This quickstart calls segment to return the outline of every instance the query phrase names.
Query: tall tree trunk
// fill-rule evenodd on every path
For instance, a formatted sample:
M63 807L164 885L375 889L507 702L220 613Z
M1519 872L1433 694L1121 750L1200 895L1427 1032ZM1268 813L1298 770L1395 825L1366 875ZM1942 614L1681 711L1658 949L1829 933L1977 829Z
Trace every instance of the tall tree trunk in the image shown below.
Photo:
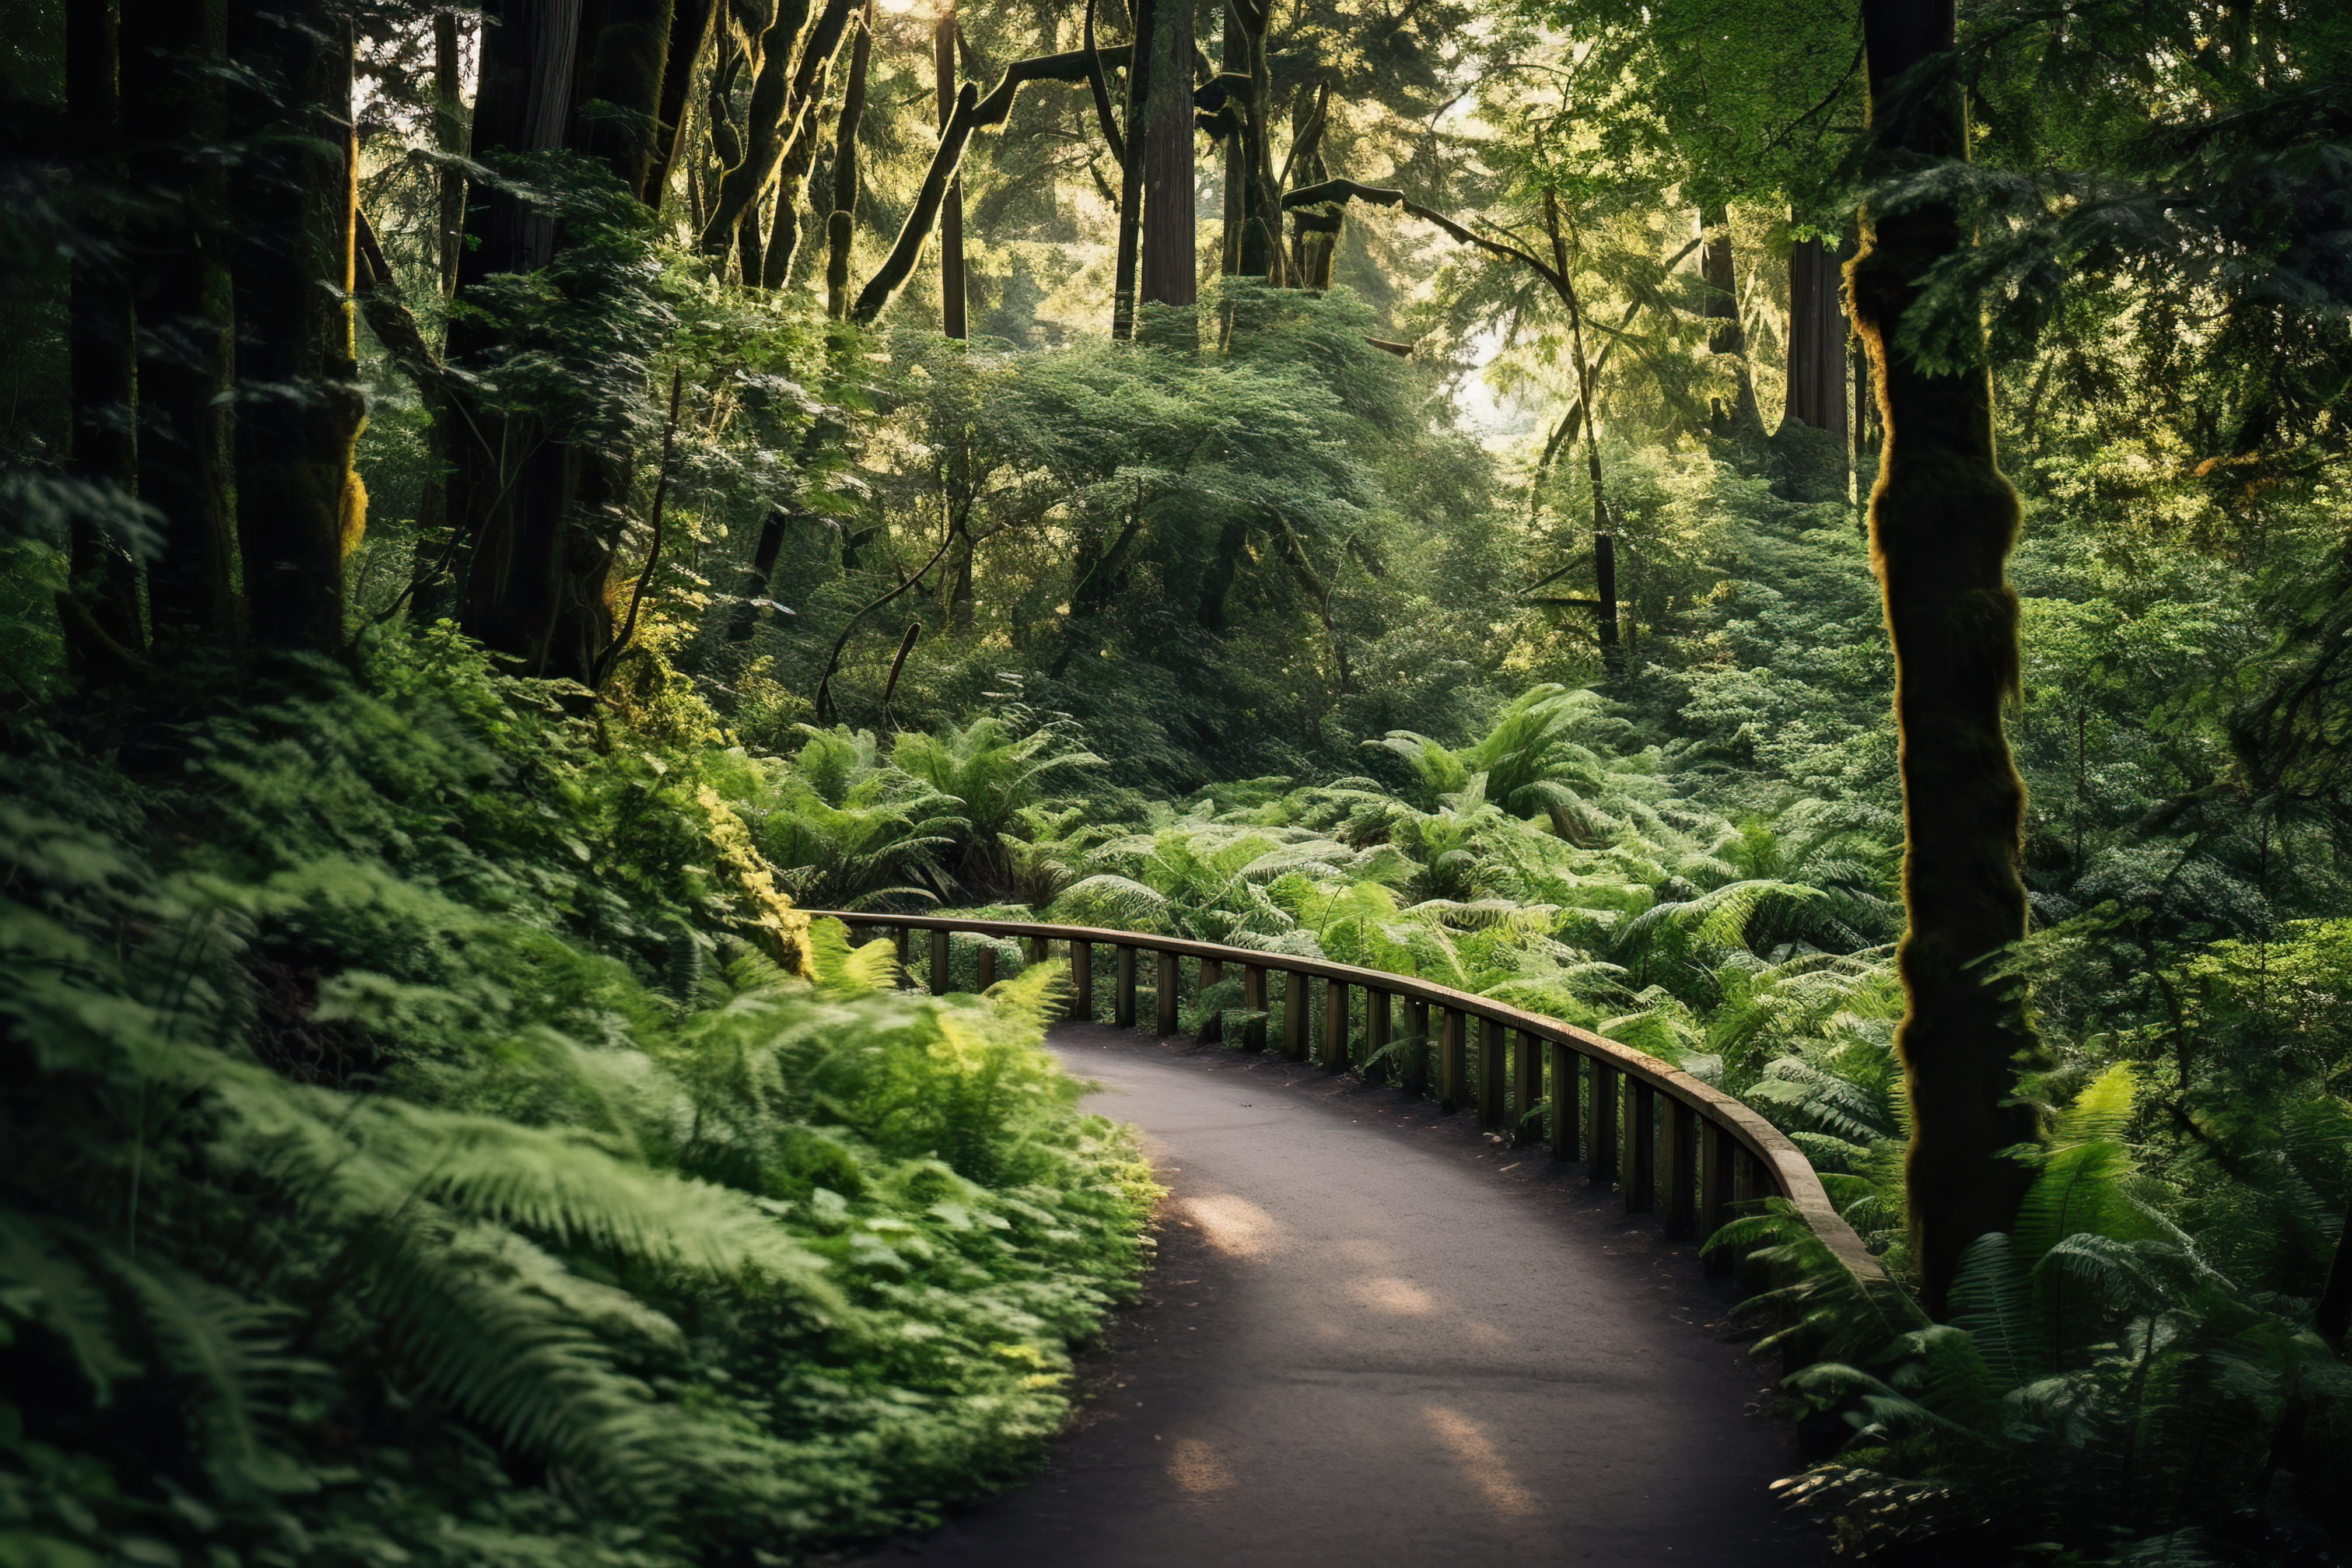
M787 274L797 237L801 187L813 160L818 103L828 69L851 16L851 0L825 0L813 14L810 0L783 0L747 57L740 34L733 55L711 89L714 139L726 165L713 207L701 231L700 245L715 263L721 263L731 248L740 259L740 277L746 286L763 286L769 277ZM743 132L736 136L728 117L733 75L747 65L754 72ZM783 205L783 256L771 267L767 234L758 220L763 204L772 196Z
M1246 104L1236 100L1234 89L1250 79L1250 39L1234 9L1229 5L1224 8L1220 47L1221 79L1228 84L1227 128L1223 139L1224 162L1221 224L1220 272L1225 277L1242 276L1248 220L1256 205L1245 130Z
M1140 263L1141 224L1146 178L1144 144L1148 139L1149 83L1152 54L1148 42L1160 0L1136 0L1133 8L1136 31L1128 58L1124 148L1115 245L1113 337L1132 338L1139 296L1138 279Z
M1139 249L1139 298L1143 302L1189 308L1196 302L1198 263L1195 216L1195 114L1192 68L1194 55L1192 5L1182 0L1156 0L1148 9L1149 32L1139 18L1134 58L1150 58L1143 72L1145 110L1129 144L1140 143L1144 194ZM1197 344L1197 329L1187 320L1172 335L1177 342Z
M437 384L419 389L427 422L422 445L429 476L419 498L408 612L412 621L429 625L446 614L455 553L448 515L448 487L441 472L453 448L452 409L446 393ZM436 104L434 122L436 149L453 160L469 151L468 121L462 96L462 58L457 13L445 11L434 17ZM466 180L458 168L446 162L438 173L439 222L437 290L445 298L455 292L464 237Z
M1727 207L1720 204L1701 210L1701 224L1705 237L1701 258L1701 272L1706 291L1701 313L1709 322L1709 353L1731 357L1735 387L1733 407L1719 414L1713 434L1751 445L1761 443L1763 428L1738 303L1737 274Z
M1843 437L1847 430L1845 380L1847 324L1839 300L1840 268L1817 239L1792 245L1790 261L1790 337L1784 417Z
M676 11L675 0L586 0L582 17L582 69L575 107L593 103L610 104L617 112L583 118L572 135L572 146L597 158L620 177L635 198L652 206L658 196L650 181L656 166L667 172L663 114L671 85L667 66Z
M567 521L577 465L531 413L504 413L475 403L468 422L478 439L458 443L451 455L448 514L461 536L466 566L457 586L466 632L497 651L522 660L532 674L544 671L561 611ZM571 125L583 0L501 0L486 11L473 132L476 156L485 159L561 148ZM499 274L536 270L552 258L553 225L507 191L492 188L470 208L467 241L459 264L459 294ZM499 344L494 326L460 315L450 325L447 356L453 363L497 353Z
M72 263L68 311L70 471L128 500L135 492L136 326L129 279L117 257L82 255ZM68 134L71 147L91 160L110 187L123 185L119 19L112 0L83 0L67 11ZM88 518L76 518L70 538L70 594L99 631L122 653L135 656L144 648L135 563L121 543Z
M681 155L695 77L713 37L721 0L674 0L663 67L654 153L646 171L640 200L659 211L663 207L671 175Z
M236 100L240 133L269 154L247 159L236 180L240 246L233 262L238 329L236 463L244 586L252 634L261 646L324 651L339 646L342 631L344 556L364 530L364 492L351 462L366 406L357 378L352 304L357 170L351 107L352 34L327 0L274 1L266 12L255 0L242 0L232 17L231 51L252 83Z
M135 302L140 345L138 493L163 518L162 550L148 570L149 605L156 646L164 650L226 644L236 637L236 531L223 460L232 365L232 305L222 235L227 230L226 165L211 152L226 139L226 78L227 24L226 0L120 0L123 36L138 42L121 54L122 104L134 186L169 195L142 226L143 274Z
M1884 216L1864 214L1864 246L1847 271L1854 323L1869 351L1884 429L1883 464L1871 500L1871 540L1896 665L1895 709L1906 817L1905 898L1908 921L1898 956L1907 1008L1896 1034L1914 1127L1906 1167L1912 1243L1930 1313L1944 1316L1964 1252L1981 1234L2010 1229L2031 1173L2000 1152L2038 1138L2035 1113L2012 1100L2020 1065L2038 1049L2017 988L1988 971L2024 931L2028 906L2019 868L2024 794L2003 732L2002 706L2019 681L2018 602L2003 574L2021 521L2017 495L1996 466L1990 374L1984 365L1933 373L1899 344L1929 269L1970 243L1956 205L1926 201ZM1873 153L1879 167L1967 156L1966 110L1956 89L1922 89L1919 82L1955 45L1955 0L1863 0Z
M532 413L476 406L467 424L480 437L460 443L453 463L450 514L472 546L464 584L465 627L488 647L520 659L526 672L588 682L613 632L608 573L631 474L630 454L570 440ZM678 18L671 0L504 0L487 26L474 139L482 158L563 148L593 151L640 199L654 196L663 102L692 62L671 62L667 54ZM551 258L560 237L551 218L494 191L477 210L460 274L468 287L499 273L534 270ZM451 333L451 358L496 353L495 329L461 319ZM592 100L604 105L593 118L580 112Z
M1546 191L1545 214L1559 290L1570 318L1573 368L1578 380L1592 509L1595 551L1598 637L1606 673L1612 678L1623 673L1624 657L1621 644L1619 613L1616 593L1613 530L1606 504L1603 471L1598 448L1594 407L1597 398L1597 372L1586 353L1581 327L1581 308L1575 291L1556 194Z
M833 166L833 191L827 226L827 310L830 320L845 320L850 308L849 280L853 258L855 211L859 188L858 132L864 111L876 8L875 0L866 0L858 19L836 132Z
M952 340L968 340L965 264L962 225L963 213L960 171L949 181L939 220L942 335ZM958 81L957 51L960 26L951 0L934 29L934 62L938 123L943 132L953 113ZM964 581L969 582L969 558L967 554Z

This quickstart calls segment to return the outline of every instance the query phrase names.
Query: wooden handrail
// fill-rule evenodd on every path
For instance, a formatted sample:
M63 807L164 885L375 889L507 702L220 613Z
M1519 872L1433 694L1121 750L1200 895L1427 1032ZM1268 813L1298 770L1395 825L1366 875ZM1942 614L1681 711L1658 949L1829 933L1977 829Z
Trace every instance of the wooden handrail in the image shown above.
M1652 1056L1552 1017L1432 982L1360 966L1144 932L1019 921L814 910L803 912L858 928L897 931L904 961L908 931L933 932L932 987L945 992L949 933L1026 940L1034 962L1049 942L1069 943L1081 1016L1092 1017L1092 947L1108 943L1119 950L1114 1021L1133 1026L1139 954L1154 956L1157 1033L1174 1032L1177 959L1193 958L1218 973L1240 967L1248 1010L1265 1010L1266 971L1326 982L1322 1065L1337 1071L1348 1066L1345 987L1359 987L1382 1004L1368 1006L1367 1050L1420 1031L1437 1043L1436 1083L1407 1086L1434 1092L1451 1109L1471 1104L1464 1079L1472 1056L1480 1063L1475 1105L1486 1125L1501 1121L1505 1076L1517 1077L1522 1107L1534 1102L1542 1075L1535 1041L1546 1047L1555 1089L1550 1141L1556 1157L1586 1159L1595 1183L1614 1180L1623 1186L1628 1210L1649 1206L1654 1184L1669 1229L1711 1234L1732 1202L1763 1195L1756 1182L1786 1199L1848 1271L1864 1285L1885 1281L1884 1267L1834 1207L1806 1156L1783 1133L1738 1100ZM1301 988L1286 984L1282 1024L1285 1054L1305 1058L1308 1012ZM1591 1063L1591 1092L1581 1108L1560 1101L1578 1076L1563 1050ZM1408 1021L1441 1008L1439 1027L1391 1032L1391 1001L1403 999ZM978 981L982 989L994 979L994 952L983 949ZM1245 1045L1263 1045L1266 1029L1253 1025Z

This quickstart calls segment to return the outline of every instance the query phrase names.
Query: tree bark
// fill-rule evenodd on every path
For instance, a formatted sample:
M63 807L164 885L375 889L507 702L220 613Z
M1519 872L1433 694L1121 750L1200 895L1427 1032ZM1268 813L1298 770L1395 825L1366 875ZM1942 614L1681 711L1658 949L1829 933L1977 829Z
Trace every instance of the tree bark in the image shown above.
M1584 425L1585 446L1592 509L1595 551L1598 637L1606 674L1612 679L1623 673L1624 657L1621 643L1614 559L1613 531L1606 504L1603 469L1598 450L1594 407L1597 398L1597 371L1585 355L1580 308L1574 288L1555 195L1547 190L1545 200L1547 227L1553 251L1553 268L1558 289L1569 310L1571 327L1570 344Z
M1136 30L1128 62L1124 144L1116 233L1112 335L1116 340L1133 337L1139 294L1142 213L1146 181L1144 144L1148 139L1149 82L1152 53L1149 43L1159 0L1135 0L1133 10Z
M72 262L68 312L70 472L128 500L135 492L136 326L128 276L116 258L84 254ZM118 16L110 0L84 0L67 14L67 84L69 145L90 159L110 186L124 184ZM70 536L70 590L107 637L130 655L144 651L135 563L121 543L88 518L76 518Z
M866 0L857 21L849 71L837 125L833 166L833 193L827 226L827 313L832 321L845 320L850 307L848 285L853 258L855 211L859 188L858 132L864 111L876 8L875 0Z
M224 646L239 635L235 584L236 531L223 461L232 366L231 298L222 236L227 226L226 166L206 151L226 140L226 76L227 22L226 0L121 0L122 34L139 42L121 55L122 99L132 181L137 187L170 195L141 227L145 277L134 300L139 335L137 471L140 498L163 516L161 553L148 567L148 595L154 642L162 650Z
M796 247L801 185L813 161L817 108L824 79L851 16L851 0L827 0L812 19L808 0L786 0L758 40L756 58L737 62L751 64L755 75L740 153L722 144L722 155L732 160L723 173L717 199L701 232L700 244L716 263L723 260L731 247L740 259L740 278L747 286L762 286L771 274L788 273L793 247ZM772 193L780 206L784 254L774 267L768 264L769 242L758 220L761 204ZM724 85L713 86L714 130L722 122L725 101Z
M1139 265L1139 297L1145 302L1188 308L1196 302L1198 262L1194 213L1195 127L1192 65L1194 54L1192 5L1180 0L1154 0L1139 16L1135 52L1144 97L1139 133L1129 138L1141 143L1144 187Z
M1727 206L1718 204L1701 212L1701 226L1706 237L1702 251L1701 272L1706 291L1701 313L1710 323L1709 353L1731 357L1735 388L1733 406L1718 415L1713 433L1751 444L1761 443L1763 428L1738 303L1735 251L1731 240Z
M670 85L667 67L676 16L675 0L587 0L582 19L583 67L574 113L594 102L610 106L610 111L579 119L571 144L602 161L620 177L636 201L654 205L658 192L649 182L657 164L666 170L662 114Z
M364 531L364 492L351 462L366 406L357 378L352 306L357 169L351 107L352 34L326 0L268 9L243 0L232 17L231 50L250 83L236 99L240 134L271 152L247 160L235 180L240 245L233 263L238 333L236 453L240 552L250 632L263 647L324 651L339 647L342 636L343 558Z
M449 426L454 413L436 375L430 384L418 384L427 422L422 443L430 475L420 494L407 607L412 620L430 625L448 612L447 594L456 537L449 525L447 485L438 477L454 447ZM451 158L464 155L469 148L468 121L462 97L462 62L457 15L444 11L435 16L436 143L438 151ZM445 299L455 291L464 236L466 180L458 168L446 163L437 174L439 201L436 289ZM379 277L362 244L362 265L357 271L364 310L377 293L397 298L387 267Z
M966 284L962 224L963 214L960 168L948 181L939 219L942 336L961 342L969 337L966 311ZM934 29L934 58L937 117L942 132L952 116L957 85L957 47L960 26L951 0Z
M1846 321L1839 299L1840 268L1818 239L1792 245L1790 261L1790 337L1784 417L1843 437L1847 431L1845 381Z
M646 173L640 199L657 211L662 209L671 176L681 152L695 77L714 34L720 0L675 0L665 54L653 154Z
M2017 495L1996 467L1990 373L1981 363L1956 372L1932 371L1899 342L1930 268L1970 243L1956 205L1930 201L1864 221L1864 245L1846 273L1855 325L1869 351L1885 435L1883 464L1870 503L1872 549L1896 664L1895 711L1905 804L1906 929L1898 954L1907 1008L1896 1034L1913 1122L1906 1179L1913 1246L1928 1311L1942 1318L1966 1248L1984 1233L2010 1229L2031 1173L2000 1151L2038 1138L2032 1110L2012 1102L2019 1067L2038 1050L2018 989L1989 970L2026 929L2027 903L2019 868L2024 795L2003 731L2002 708L2019 681L2018 601L2003 573L2021 520ZM1955 42L1955 0L1864 0L1872 155L1880 173L1967 156L1965 110L1956 89L1924 83Z

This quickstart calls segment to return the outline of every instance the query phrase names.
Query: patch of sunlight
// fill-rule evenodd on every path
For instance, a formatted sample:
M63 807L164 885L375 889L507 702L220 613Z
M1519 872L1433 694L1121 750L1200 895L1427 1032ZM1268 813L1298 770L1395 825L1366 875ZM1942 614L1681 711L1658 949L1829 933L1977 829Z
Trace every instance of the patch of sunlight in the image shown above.
M1471 1484L1483 1495L1496 1512L1517 1517L1531 1516L1538 1510L1539 1503L1535 1493L1517 1480L1499 1450L1478 1424L1456 1411L1442 1406L1427 1406L1423 1413L1432 1430L1460 1464Z
M1172 1444L1168 1467L1170 1477L1189 1500L1208 1500L1233 1486L1234 1479L1231 1464L1213 1446L1198 1437L1181 1437Z
M1253 1258L1262 1255L1281 1240L1282 1228L1265 1210L1244 1199L1228 1193L1188 1198L1178 1205L1215 1248L1235 1258Z

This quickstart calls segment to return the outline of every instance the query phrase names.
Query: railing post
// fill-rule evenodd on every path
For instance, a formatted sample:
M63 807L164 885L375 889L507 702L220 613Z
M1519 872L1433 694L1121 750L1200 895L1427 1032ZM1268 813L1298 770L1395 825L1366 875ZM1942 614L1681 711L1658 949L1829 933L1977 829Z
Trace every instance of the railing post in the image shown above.
M1200 1043L1216 1043L1223 1040L1223 1008L1208 1011L1201 1022L1196 1037ZM1200 961L1199 987L1203 997L1223 980L1223 965L1220 960L1204 958Z
M1486 1016L1479 1017L1476 1100L1480 1127L1484 1130L1499 1130L1505 1123L1505 1027L1499 1020Z
M1031 964L1045 963L1048 957L1048 939L1041 935L1032 935L1026 939L1026 962Z
M1580 1056L1566 1041L1556 1037L1548 1042L1547 1051L1551 1109L1548 1123L1552 1158L1567 1162L1578 1158L1581 1148Z
M1696 1113L1676 1097L1666 1098L1661 1132L1662 1200L1666 1235L1678 1238L1689 1237L1696 1229Z
M891 928L898 973L902 986L911 967L910 948L911 929L903 925Z
M933 995L945 995L951 988L950 941L948 931L936 929L929 932L929 984Z
M985 992L996 983L997 952L983 942L975 948L975 982L973 989L977 992Z
M1266 971L1264 966L1252 964L1244 967L1244 1009L1259 1014L1244 1026L1242 1048L1254 1051L1263 1050L1266 1044L1267 1026L1265 1015L1267 1004Z
M1307 1054L1307 978L1296 971L1284 971L1283 1055L1290 1060L1305 1060Z
M1625 1097L1627 1128L1624 1135L1625 1173L1622 1184L1625 1213L1645 1212L1654 1206L1656 1157L1655 1120L1656 1089L1638 1078L1631 1083L1631 1093Z
M1135 1026L1137 1013L1137 952L1133 945L1122 942L1117 946L1114 1023L1118 1027L1127 1028Z
M1697 1239L1704 1243L1721 1228L1728 1216L1733 1145L1729 1133L1717 1122L1709 1119L1701 1124L1699 1156ZM1706 1265L1710 1272L1718 1272L1727 1266L1727 1260L1709 1253Z
M1539 1036L1525 1030L1516 1032L1513 1057L1514 1098L1512 1103L1511 1146L1518 1147L1540 1142L1544 1133L1540 1121L1532 1116L1533 1108L1543 1101L1543 1041Z
M1344 1072L1349 1064L1349 988L1344 982L1334 979L1326 984L1320 1064L1326 1071Z
M1090 1022L1095 1020L1093 945L1090 942L1073 940L1069 944L1070 974L1073 992L1070 1016L1076 1021Z
M1591 1093L1587 1101L1586 1139L1589 1184L1607 1184L1616 1181L1619 1172L1619 1093L1622 1073L1598 1058L1589 1058L1591 1077Z
M1163 1038L1177 1033L1179 1021L1178 1004L1181 983L1178 956L1170 951L1155 952L1155 1035Z
M1425 1097L1430 1091L1428 1068L1432 1054L1429 1022L1430 1005L1417 998L1408 998L1405 1006L1405 1036L1417 1041L1402 1076L1406 1092L1414 1097Z
M1442 1111L1450 1114L1463 1108L1466 1101L1466 1021L1465 1014L1447 1006L1442 1010L1443 1017L1439 1068L1439 1099Z
M1366 997L1367 1017L1364 1081L1374 1084L1385 1081L1390 1075L1390 1064L1385 1060L1372 1060L1392 1039L1391 1020L1392 994L1385 990L1368 988Z

